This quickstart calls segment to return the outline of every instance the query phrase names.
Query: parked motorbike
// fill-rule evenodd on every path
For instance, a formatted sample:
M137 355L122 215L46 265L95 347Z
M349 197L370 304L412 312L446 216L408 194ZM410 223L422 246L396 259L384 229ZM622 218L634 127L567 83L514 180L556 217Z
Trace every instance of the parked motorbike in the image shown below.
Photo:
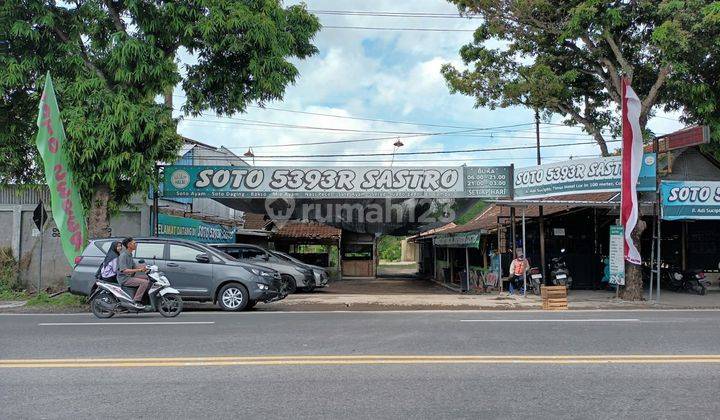
M98 280L94 291L88 299L93 314L99 318L109 318L119 313L159 312L163 317L175 317L181 313L183 304L179 291L171 287L168 278L160 271L156 265L150 265L148 269L147 277L150 282L148 290L145 294L142 302L145 306L141 309L137 308L133 298L136 288Z
M572 279L563 256L560 256L552 259L551 262L550 279L552 284L556 286L565 286L569 288L572 286ZM565 249L561 250L561 254L565 252Z
M529 271L527 278L527 283L528 291L536 295L540 295L540 288L543 283L544 285L543 277L540 268L536 267L532 267Z
M679 292L693 292L699 295L705 295L710 282L706 280L704 272L701 270L697 270L683 271L676 267L668 267L662 271L667 287L671 290Z

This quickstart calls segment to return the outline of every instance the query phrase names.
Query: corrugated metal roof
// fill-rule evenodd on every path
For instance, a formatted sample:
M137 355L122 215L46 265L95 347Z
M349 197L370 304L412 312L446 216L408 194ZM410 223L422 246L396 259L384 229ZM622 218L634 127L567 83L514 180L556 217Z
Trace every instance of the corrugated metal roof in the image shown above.
M18 205L31 204L37 204L41 200L46 203L50 203L49 189L45 186L41 185L34 185L30 186L26 185L10 185L0 187L0 204Z

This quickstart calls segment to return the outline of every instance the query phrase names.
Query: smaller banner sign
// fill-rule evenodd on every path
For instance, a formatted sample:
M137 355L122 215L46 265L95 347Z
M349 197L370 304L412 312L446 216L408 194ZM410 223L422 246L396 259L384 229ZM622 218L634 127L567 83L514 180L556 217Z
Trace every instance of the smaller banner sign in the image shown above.
M610 226L609 251L609 284L625 285L625 272L624 249L624 231L622 226Z
M603 158L580 159L524 168L516 169L514 177L514 199L528 199L584 193L620 191L622 164L620 155ZM637 191L655 191L656 157L655 153L646 153L643 158L640 174L637 186Z
M189 240L207 243L231 243L235 242L235 238L236 228L230 228L217 224L209 223L194 219L158 214L158 236Z
M479 248L479 242L482 232L478 231L473 232L465 232L456 234L440 235L433 237L433 244L437 246L456 248Z
M662 208L662 219L667 220L700 219L709 219L720 220L720 182L702 181L662 181L661 186Z

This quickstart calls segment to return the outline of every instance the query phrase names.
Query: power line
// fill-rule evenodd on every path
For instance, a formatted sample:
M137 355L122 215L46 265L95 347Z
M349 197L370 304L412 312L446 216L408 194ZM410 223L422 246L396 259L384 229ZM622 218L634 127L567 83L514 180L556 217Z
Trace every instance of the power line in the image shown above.
M252 105L248 106L257 109L285 112L308 115L321 116L344 119L367 121L387 123L444 128L469 129L474 129L480 131L498 130L503 128L502 132L519 131L526 131L529 129L517 130L507 130L506 127L513 128L526 125L534 125L534 123L518 124L510 126L482 127L464 126L441 124L434 124L415 122L390 120L360 117L342 116L333 114L314 112L295 110L280 108ZM579 127L579 123L573 126L559 123L541 123L542 125L573 128L571 127ZM216 115L201 113L201 115L219 118L235 119L235 117L227 116L220 117ZM172 94L175 97L186 99L185 95ZM561 134L574 135L574 133L552 133L555 134ZM197 121L202 120L182 120L186 122ZM268 124L276 124L272 122L264 122ZM264 121L252 120L260 123ZM600 130L603 132L609 132L606 130Z
M480 17L476 15L461 15L457 13L438 13L416 12L397 12L375 11L354 11L332 10L309 10L311 14L326 15L355 16L388 17L420 18L443 18L466 19L476 19Z
M534 149L536 145L529 145L527 146L515 146L495 148L486 148L470 149L452 150L430 151L404 152L396 152L395 155L422 155L441 154L468 153L501 151L530 149ZM351 154L325 154L303 155L293 155L255 156L256 159L265 158L274 158L278 159L282 158L291 159L332 157L336 158L349 157L388 156L392 156L393 152L387 153L377 153ZM585 145L593 145L597 144L595 141L580 143L564 143L543 145L543 148L560 147L569 147ZM620 142L622 140L608 140L606 143Z
M461 29L439 28L409 28L387 27L377 27L355 26L337 26L323 25L322 28L325 29L348 29L367 30L390 31L408 31L431 32L475 32L475 29Z

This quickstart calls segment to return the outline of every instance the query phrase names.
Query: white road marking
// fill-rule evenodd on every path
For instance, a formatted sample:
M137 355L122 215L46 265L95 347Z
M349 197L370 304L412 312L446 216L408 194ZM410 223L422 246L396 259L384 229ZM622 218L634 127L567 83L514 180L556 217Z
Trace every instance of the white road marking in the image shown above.
M118 325L179 325L208 324L215 324L215 321L201 321L193 322L189 321L185 322L180 321L178 322L144 322L138 321L140 322L78 322L56 323L39 323L38 326L91 326Z
M610 318L608 319L463 319L459 322L512 322L518 323L533 322L643 322L639 319L619 318L616 319Z

